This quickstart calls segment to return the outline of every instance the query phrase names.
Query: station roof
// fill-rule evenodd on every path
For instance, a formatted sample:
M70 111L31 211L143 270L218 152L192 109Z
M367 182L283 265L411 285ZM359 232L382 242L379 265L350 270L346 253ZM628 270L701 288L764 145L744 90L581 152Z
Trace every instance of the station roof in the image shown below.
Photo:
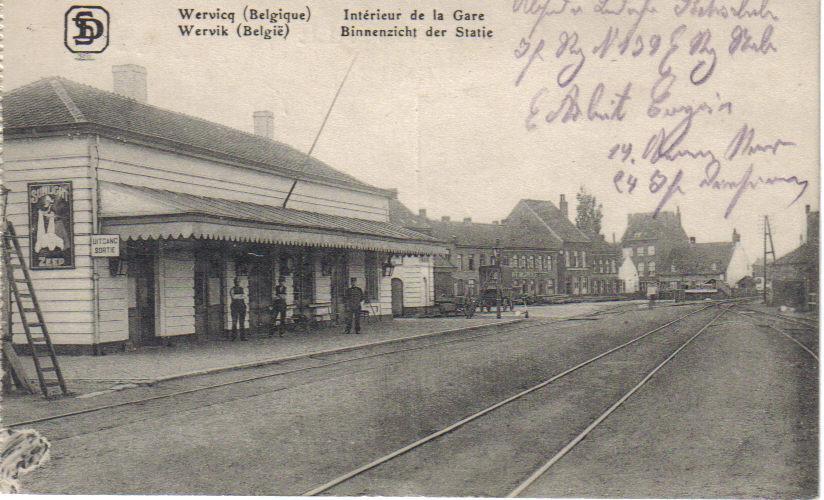
M119 139L131 137L149 143L203 155L277 173L289 177L322 181L386 195L393 192L369 185L314 158L286 144L192 116L154 106L114 93L59 77L48 77L10 91L3 96L3 117L6 137L26 136L55 131L93 132Z
M292 245L346 248L393 252L400 254L442 254L446 250L430 236L390 223L283 208L234 200L213 198L138 186L107 182L101 182L103 209L101 213L104 228L129 240L196 238ZM109 208L108 197L122 199L126 197L144 203L147 209L139 215L115 212Z

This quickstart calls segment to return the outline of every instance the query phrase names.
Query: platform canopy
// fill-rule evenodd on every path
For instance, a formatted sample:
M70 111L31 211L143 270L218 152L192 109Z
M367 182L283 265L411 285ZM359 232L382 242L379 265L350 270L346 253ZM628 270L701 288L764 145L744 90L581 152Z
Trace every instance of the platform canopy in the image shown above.
M122 200L128 199L153 209L133 215L103 211L101 215L102 231L107 234L118 234L125 240L176 239L195 239L366 250L409 255L433 255L446 253L446 248L434 238L390 223L269 206L233 200L205 197L150 188L113 183L101 183L103 189L110 188Z

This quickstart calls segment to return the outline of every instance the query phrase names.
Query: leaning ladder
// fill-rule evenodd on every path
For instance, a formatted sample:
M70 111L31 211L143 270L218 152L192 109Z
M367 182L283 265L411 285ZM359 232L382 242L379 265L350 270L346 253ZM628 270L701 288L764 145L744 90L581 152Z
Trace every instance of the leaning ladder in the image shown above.
M4 245L3 257L6 268L6 274L9 281L12 293L32 356L42 394L47 398L51 398L69 394L59 366L56 354L40 307L37 299L28 268L25 263L18 238L11 222L7 220L7 229L3 237ZM33 322L29 317L33 312L37 319ZM48 374L53 374L57 378L46 378Z

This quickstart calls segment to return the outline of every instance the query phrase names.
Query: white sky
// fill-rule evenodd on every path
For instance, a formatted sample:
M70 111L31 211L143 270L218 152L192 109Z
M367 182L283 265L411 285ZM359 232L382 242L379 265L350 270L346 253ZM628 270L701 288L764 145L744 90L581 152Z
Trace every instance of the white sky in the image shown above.
M599 81L607 84L607 99L632 79L634 86L624 123L541 124L530 132L523 127L531 97L544 85L551 89L542 106L560 102L563 94L553 85L559 66L553 55L562 20L549 17L535 32L549 43L543 62L536 62L519 88L513 83L524 62L512 56L520 38L528 33L535 17L512 13L513 1L456 2L415 2L427 14L434 6L447 13L462 7L485 12L484 25L496 31L492 40L341 40L337 30L342 21L342 9L360 7L411 11L410 2L372 1L310 1L313 19L308 25L295 25L288 41L248 39L183 39L179 34L177 7L213 7L240 12L246 2L230 0L219 2L101 1L112 15L110 48L90 61L78 61L63 47L63 14L73 1L10 2L5 7L4 87L9 90L45 76L56 75L111 90L111 65L135 62L148 68L149 103L251 131L254 110L269 109L275 112L275 138L307 151L346 69L356 52L359 56L314 154L333 166L377 186L399 188L401 200L412 209L427 208L429 215L490 221L503 218L521 197L555 201L565 192L574 211L574 194L582 183L605 205L604 234L621 238L628 212L651 211L658 201L641 179L633 197L616 193L611 180L620 163L606 158L610 145L633 140L638 150L652 133L676 120L648 120L643 114L659 58L595 61L592 55L576 80L585 98ZM786 187L761 188L745 193L729 220L722 216L732 193L697 190L704 163L662 164L668 176L683 167L690 192L671 201L667 209L680 205L686 230L700 241L727 241L736 226L752 261L761 253L760 220L770 214L778 255L795 248L804 229L804 204L818 208L818 6L776 1L769 5L779 15L773 39L780 51L769 56L725 55L732 20L714 20L708 26L720 56L715 72L705 86L688 88L682 80L673 87L674 103L717 101L716 93L735 103L732 116L698 120L684 147L714 149L721 154L738 127L747 122L765 143L781 138L799 144L775 156L758 156L724 165L729 179L738 179L751 161L761 175L799 175L812 183L802 199L787 208L797 190ZM601 40L608 22L625 29L629 18L613 18L586 25L583 16L567 26L579 30L587 48ZM660 18L642 24L647 35L658 31L667 37L680 20ZM766 22L748 21L758 38ZM277 5L302 10L304 3L292 0ZM700 25L687 19L692 34ZM636 167L648 177L652 168Z

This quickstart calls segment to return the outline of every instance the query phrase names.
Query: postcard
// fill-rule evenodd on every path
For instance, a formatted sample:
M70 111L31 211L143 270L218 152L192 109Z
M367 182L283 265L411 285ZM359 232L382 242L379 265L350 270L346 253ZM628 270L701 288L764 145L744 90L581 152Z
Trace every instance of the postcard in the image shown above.
M2 91L3 375L0 490L36 494L509 497L814 497L819 495L819 4L776 0L146 0L10 1L4 6Z

